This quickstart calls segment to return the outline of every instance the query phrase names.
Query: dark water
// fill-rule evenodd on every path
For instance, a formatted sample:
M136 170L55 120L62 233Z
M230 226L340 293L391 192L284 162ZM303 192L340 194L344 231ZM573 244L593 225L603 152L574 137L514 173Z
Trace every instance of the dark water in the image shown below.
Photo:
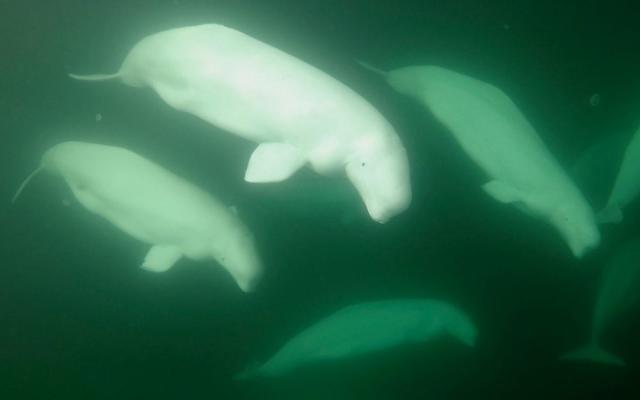
M640 398L640 356L638 308L619 319L606 336L607 347L628 360L626 369L557 362L557 356L585 341L600 269L618 243L637 233L638 207L629 209L624 225L604 228L602 246L579 263L549 226L493 201L479 190L484 178L429 113L394 92L353 62L356 57L386 68L433 63L463 72L502 87L521 106L559 161L568 168L594 142L614 133L630 135L638 124L640 104L640 50L636 2L499 0L414 1L176 1L0 0L0 141L0 198L6 199L0 213L2 223L0 283L0 397L4 399L58 398L161 399L633 399ZM411 156L414 202L411 209L384 226L368 221L354 193L340 192L345 201L304 207L290 198L305 184L341 189L343 184L304 171L280 186L254 187L241 181L253 145L225 134L189 115L173 111L150 92L109 83L89 85L68 80L66 73L114 72L133 43L152 32L207 22L221 23L239 29L315 65L351 86L378 107L398 130ZM167 274L152 275L136 268L148 250L76 204L59 180L39 176L14 208L8 205L15 189L50 145L68 138L117 145L136 150L238 207L243 218L254 230L269 273L256 293L244 296L221 269L184 260ZM264 360L299 330L349 303L396 297L434 297L448 300L467 311L480 329L477 348L470 350L449 339L305 369L277 380L237 384L230 378L254 360ZM599 201L608 189L587 174L577 181ZM590 106L589 97L599 93L600 106Z

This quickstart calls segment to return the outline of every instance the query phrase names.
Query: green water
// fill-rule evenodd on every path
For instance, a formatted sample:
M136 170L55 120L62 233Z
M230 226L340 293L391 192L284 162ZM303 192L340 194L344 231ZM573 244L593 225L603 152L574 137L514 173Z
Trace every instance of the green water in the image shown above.
M485 179L442 126L414 102L399 95L352 61L358 58L387 69L414 64L436 64L468 74L503 88L523 110L552 152L567 170L591 144L615 133L631 134L640 121L640 50L635 2L499 0L413 1L295 1L7 0L0 3L0 199L7 199L0 208L0 399L635 399L640 397L640 356L638 308L616 321L606 336L607 348L626 358L627 368L557 362L557 356L585 342L600 269L618 243L638 233L639 205L627 209L623 225L603 228L601 247L581 261L575 260L557 234L546 224L491 200L479 188ZM356 90L379 109L396 128L409 152L414 197L411 208L384 226L369 221L356 195L334 180L303 171L281 186L251 186L241 180L253 145L167 106L153 93L113 83L89 85L69 80L66 73L114 72L134 42L151 33L199 23L224 23L315 65ZM15 190L50 145L71 139L123 146L141 153L238 207L241 217L254 231L268 272L256 293L243 295L221 268L185 260L166 274L152 275L137 268L148 249L80 207L59 179L38 176L15 207L8 203ZM264 361L301 329L351 303L401 297L444 298L465 310L476 323L479 333L477 347L471 350L447 339L307 368L278 379L237 383L231 377L254 361ZM605 170L598 169L596 180L583 173L576 181L601 202ZM337 189L336 201L282 195L324 188ZM588 99L599 93L600 105L592 106Z

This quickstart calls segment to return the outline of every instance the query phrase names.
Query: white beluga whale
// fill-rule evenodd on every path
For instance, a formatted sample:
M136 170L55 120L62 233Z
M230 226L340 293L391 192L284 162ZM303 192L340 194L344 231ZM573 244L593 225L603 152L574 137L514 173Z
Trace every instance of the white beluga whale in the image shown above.
M590 361L599 363L623 366L625 363L623 359L601 348L602 336L613 321L637 302L640 291L640 238L635 238L625 243L616 251L608 262L604 271L597 295L591 322L591 329L588 343L584 347L561 356L560 359L565 360Z
M622 209L635 200L640 193L640 128L638 128L629 143L626 149L612 190L604 209L598 213L597 217L599 222L604 223L616 223L621 222L623 218Z
M67 183L78 202L90 211L104 218L129 235L152 246L141 267L156 272L168 271L181 257L201 261L214 259L228 271L242 290L246 292L254 290L262 275L263 267L255 246L253 235L237 216L235 212L207 193L154 163L126 149L103 145L79 142L63 142L52 147L43 155L40 167L25 180L12 201L16 200L31 178L40 171L46 171L62 177Z
M110 75L69 75L76 79L93 81L115 79L133 87L150 87L168 104L176 109L190 113L222 129L259 144L251 156L244 176L247 182L273 182L285 180L306 164L322 175L343 171L359 193L372 219L384 223L407 208L411 200L409 168L406 152L396 132L390 124L374 107L348 87L325 73L273 47L235 30L221 25L209 24L174 29L150 35L136 44L126 57L117 73Z
M401 299L363 303L346 307L306 329L285 344L276 354L263 364L250 367L246 370L236 375L235 379L249 379L257 377L272 377L281 376L299 367L315 363L353 357L407 343L419 343L432 340L444 334L451 335L470 347L475 345L477 334L476 328L467 315L449 303L434 300Z
M436 66L413 66L385 72L361 62L364 67L382 75L396 91L411 96L432 112L435 117L448 129L468 156L485 172L489 180L483 187L484 191L499 202L513 204L527 213L545 220L555 227L576 257L581 257L599 244L600 236L592 209L581 192L548 150L535 130L511 99L500 89L479 80Z

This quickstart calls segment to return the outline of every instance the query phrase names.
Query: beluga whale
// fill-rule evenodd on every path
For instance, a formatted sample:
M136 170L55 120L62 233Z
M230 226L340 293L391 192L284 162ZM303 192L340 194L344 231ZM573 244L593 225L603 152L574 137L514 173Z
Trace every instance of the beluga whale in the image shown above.
M561 360L583 361L620 366L626 365L625 361L620 357L602 348L603 337L607 329L618 318L632 307L638 303L640 290L640 238L636 237L624 243L615 251L605 267L596 298L591 321L589 337L587 344L581 348L568 353L560 357Z
M41 171L46 171L63 178L80 204L93 213L102 217L129 235L152 246L146 256L141 266L148 271L158 272L168 271L181 257L199 261L214 260L227 270L241 289L246 292L253 291L263 274L263 267L251 232L232 210L201 189L137 154L124 148L81 142L62 142L44 152L40 166L23 183L14 197L14 203L31 179Z
M623 217L622 209L635 200L640 193L640 128L638 128L629 143L624 153L616 179L606 205L604 209L597 214L598 221L602 223L618 223L622 221Z
M482 186L485 192L499 202L514 205L528 214L545 220L557 230L567 244L575 257L580 258L600 243L600 235L592 208L579 189L546 147L534 128L512 100L500 89L477 79L437 66L411 66L386 72L361 62L364 67L382 76L394 90L413 98L430 111L450 132L465 152L484 172L489 180Z
M125 58L118 72L110 75L86 75L70 74L71 78L89 81L118 80L129 86L151 88L171 107L194 115L215 126L259 144L251 156L244 177L247 182L275 182L287 179L306 164L321 175L344 172L361 197L371 218L381 224L408 208L411 201L409 165L405 148L391 124L369 103L347 86L316 68L280 50L238 31L222 25L207 24L167 30L145 37L136 44Z
M276 377L284 375L305 365L353 357L398 346L404 344L420 343L432 340L444 335L450 335L468 346L475 346L477 334L476 327L465 313L449 303L437 300L419 299L396 299L355 304L344 308L312 325L287 342L276 354L263 364L251 366L234 377L238 380L251 379L261 377Z

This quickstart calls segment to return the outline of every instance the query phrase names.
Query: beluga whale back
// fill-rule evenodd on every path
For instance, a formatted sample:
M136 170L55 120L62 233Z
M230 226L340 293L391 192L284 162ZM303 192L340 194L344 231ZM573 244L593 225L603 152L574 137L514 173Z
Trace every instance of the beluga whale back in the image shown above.
M273 182L285 180L307 163L320 175L343 171L359 193L372 219L384 223L407 208L411 200L409 166L405 149L392 126L375 108L352 90L327 74L273 47L235 30L221 25L209 24L174 29L150 35L136 44L126 57L117 73L110 75L85 75L69 74L72 78L91 81L117 79L130 86L151 88L171 107L194 115L222 129L259 144L251 156L244 176L247 182Z
M443 335L450 335L468 346L475 346L477 331L475 326L466 314L453 305L442 301L414 299L397 299L356 304L344 308L306 329L287 342L276 354L263 364L252 366L234 377L241 380L262 377L271 377L280 376L305 365L357 356L394 347L403 344L420 343L435 339Z
M215 260L229 272L243 291L252 291L260 280L263 268L254 243L253 235L232 210L207 193L154 163L126 149L103 145L79 142L65 142L56 145L45 152L39 168L25 180L14 197L14 203L31 178L40 171L47 171L63 178L80 204L90 211L104 218L134 238L152 245L142 265L144 269L155 272L165 272L182 257L200 261Z
M532 215L542 218L556 228L575 256L579 258L599 244L600 238L593 211L581 192L548 150L534 128L510 98L498 88L474 78L436 66L413 66L385 72L361 62L364 67L382 75L396 91L411 96L432 112L435 117L448 129L468 156L486 173L490 180L483 186L484 191L499 202L512 204Z

